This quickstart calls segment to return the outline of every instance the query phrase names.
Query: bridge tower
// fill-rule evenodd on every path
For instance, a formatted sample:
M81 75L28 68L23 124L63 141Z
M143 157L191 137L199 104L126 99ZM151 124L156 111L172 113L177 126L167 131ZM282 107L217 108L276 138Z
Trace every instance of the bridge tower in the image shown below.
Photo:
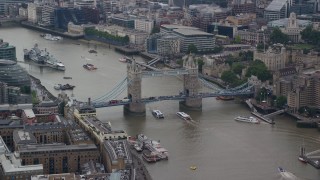
M187 97L185 101L180 101L180 106L188 109L195 110L201 110L202 106L202 98L200 97L191 97L198 94L200 87L200 85L198 77L198 65L193 55L189 54L187 58L185 59L183 63L183 67L188 70L189 73L183 76L183 80L184 86L183 84L184 92Z
M127 114L140 116L144 116L145 114L145 104L139 101L141 98L142 90L141 86L142 78L142 69L140 65L136 64L135 60L133 60L131 64L129 62L127 65L127 79L128 83L127 88L128 94L128 98L131 99L131 103L124 106L124 113Z

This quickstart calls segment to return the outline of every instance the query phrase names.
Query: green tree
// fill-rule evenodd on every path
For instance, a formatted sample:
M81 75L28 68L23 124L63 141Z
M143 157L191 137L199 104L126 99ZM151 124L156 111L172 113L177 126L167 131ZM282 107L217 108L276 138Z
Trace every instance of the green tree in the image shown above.
M252 61L246 73L246 77L251 77L249 76L253 75L257 76L261 81L271 80L272 79L272 75L271 73L267 68L263 62L259 60Z
M244 65L239 63L234 63L232 66L232 71L236 74L241 75L243 68L244 70Z
M234 40L235 45L236 44L240 44L241 42L241 37L238 35L237 35Z
M195 53L195 55L198 51L197 47L193 44L190 44L188 47L187 53Z
M212 53L216 54L222 52L223 50L223 46L215 46L212 52Z
M276 101L276 105L278 108L282 108L283 106L287 104L287 98L284 96L281 96L277 97Z
M230 84L234 84L237 83L238 79L235 73L231 71L224 71L222 74L221 79L226 82Z
M282 32L279 28L274 28L271 34L270 35L270 40L272 43L276 43L287 44L289 40L289 36L283 33Z
M202 58L198 58L197 60L198 66L198 70L201 74L202 73L203 65L205 64Z

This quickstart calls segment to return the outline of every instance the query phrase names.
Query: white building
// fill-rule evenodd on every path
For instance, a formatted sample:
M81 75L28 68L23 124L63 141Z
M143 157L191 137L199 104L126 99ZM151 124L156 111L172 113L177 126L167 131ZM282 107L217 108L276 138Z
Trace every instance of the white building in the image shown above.
M135 23L135 28L136 30L140 30L146 32L150 34L152 31L154 27L154 21L150 20L142 19L136 19L134 23Z
M42 9L41 16L42 14L41 20L40 25L45 26L53 26L54 24L54 13L55 7L52 3L52 5L48 4L49 5L44 5Z
M180 40L177 36L171 35L167 35L162 37L158 39L157 40L157 51L158 55L164 56L168 56L173 55L180 53Z
M42 7L38 4L32 3L28 3L28 21L34 23L34 24L38 23L41 19Z

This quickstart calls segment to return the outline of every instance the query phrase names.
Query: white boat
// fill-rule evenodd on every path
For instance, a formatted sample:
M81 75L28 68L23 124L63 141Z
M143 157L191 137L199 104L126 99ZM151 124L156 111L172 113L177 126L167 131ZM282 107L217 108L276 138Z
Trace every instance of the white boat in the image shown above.
M135 143L137 144L134 144L134 147L137 152L142 152L142 148L139 144Z
M278 170L281 176L286 179L291 179L294 180L299 178L293 174L292 173L287 171L281 167L278 167Z
M176 112L177 116L189 123L195 125L197 122L192 119L189 115L183 112L177 112L177 114Z
M61 84L57 84L55 85L54 86L55 91L56 90L60 90L62 85Z
M152 115L157 118L159 119L164 118L164 117L163 113L159 110L152 110Z
M62 39L62 37L58 36L54 36L50 34L45 34L43 37L44 39L53 41L57 41Z
M187 114L183 112L178 112L175 114L179 115L177 116L184 120L189 120L189 121L193 119Z
M251 116L247 117L243 116L239 116L233 119L237 120L235 121L245 122L257 124L261 122L256 118Z

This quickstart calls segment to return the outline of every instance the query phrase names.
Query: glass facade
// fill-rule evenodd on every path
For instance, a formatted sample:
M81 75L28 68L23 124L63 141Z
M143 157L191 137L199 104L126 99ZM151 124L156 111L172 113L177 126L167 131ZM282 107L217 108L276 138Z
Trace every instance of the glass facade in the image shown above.
M5 42L4 43L2 39L0 39L0 59L4 59L16 61L16 48L13 46L9 45L9 43Z
M31 82L28 74L22 67L17 64L17 62L9 60L0 59L0 81L3 82L7 83L8 86L13 86L23 88L29 87L30 89Z

